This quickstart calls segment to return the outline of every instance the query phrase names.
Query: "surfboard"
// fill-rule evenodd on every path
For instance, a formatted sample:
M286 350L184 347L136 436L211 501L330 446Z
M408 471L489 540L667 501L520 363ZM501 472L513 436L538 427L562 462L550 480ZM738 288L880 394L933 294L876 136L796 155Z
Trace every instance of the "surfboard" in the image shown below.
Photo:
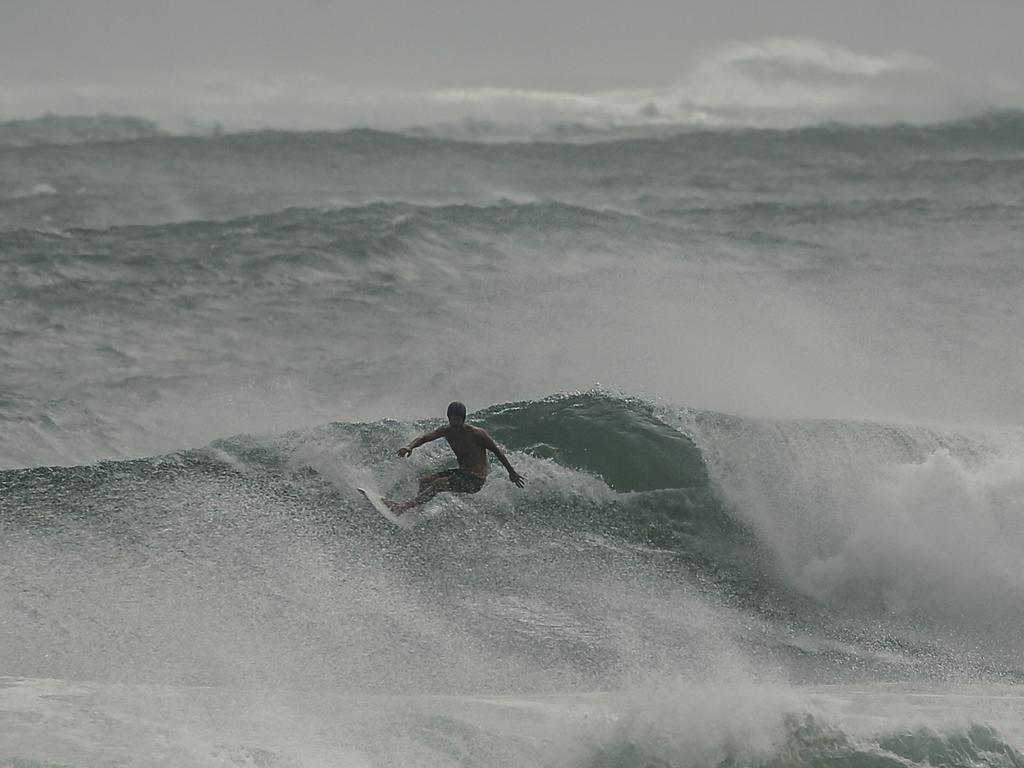
M364 495L377 512L393 524L404 529L411 529L415 524L415 520L411 518L397 515L385 504L381 495L373 490L362 488L356 489Z

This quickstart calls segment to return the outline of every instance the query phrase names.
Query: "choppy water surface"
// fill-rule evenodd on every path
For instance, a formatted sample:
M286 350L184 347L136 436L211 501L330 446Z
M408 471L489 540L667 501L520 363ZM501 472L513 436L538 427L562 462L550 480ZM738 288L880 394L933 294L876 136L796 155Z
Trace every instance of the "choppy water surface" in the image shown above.
M405 765L542 766L1022 765L1024 569L1023 313L1024 122L1007 113L931 127L827 127L780 131L699 131L595 142L474 143L364 131L172 137L141 121L24 125L0 134L0 657L0 763L20 765ZM450 399L463 399L529 480L519 491L497 469L480 495L437 497L411 533L392 528L363 503L356 486L411 495L418 475L450 461L437 443L401 462L393 450L436 423Z

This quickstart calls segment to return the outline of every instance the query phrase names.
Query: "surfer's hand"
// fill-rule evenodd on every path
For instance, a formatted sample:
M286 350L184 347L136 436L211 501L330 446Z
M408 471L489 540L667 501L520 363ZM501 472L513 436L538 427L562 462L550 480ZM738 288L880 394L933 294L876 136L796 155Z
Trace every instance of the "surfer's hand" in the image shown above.
M509 470L509 480L515 484L516 486L521 488L524 486L525 478L517 473L515 470Z
M411 455L413 448L406 446L398 449L397 453L400 457L405 458Z

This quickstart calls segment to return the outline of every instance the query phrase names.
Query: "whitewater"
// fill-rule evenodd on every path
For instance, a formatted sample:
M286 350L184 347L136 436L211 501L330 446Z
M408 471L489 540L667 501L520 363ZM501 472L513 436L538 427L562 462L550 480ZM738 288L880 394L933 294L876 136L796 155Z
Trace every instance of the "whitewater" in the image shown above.
M1024 115L998 112L947 123L588 131L571 125L522 142L372 130L170 134L142 118L59 118L0 123L0 766L792 766L1024 766L1024 399L1024 312ZM356 488L412 496L419 476L452 463L438 443L400 460L395 449L442 422L446 403L458 398L505 449L528 483L518 490L496 469L479 495L438 495L410 532L377 517Z

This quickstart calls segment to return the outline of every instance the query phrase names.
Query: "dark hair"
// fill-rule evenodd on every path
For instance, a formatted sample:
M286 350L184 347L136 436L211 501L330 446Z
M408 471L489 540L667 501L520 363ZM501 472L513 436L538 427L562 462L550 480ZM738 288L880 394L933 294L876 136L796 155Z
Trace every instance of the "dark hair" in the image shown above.
M448 405L447 411L447 415L450 420L454 418L461 418L464 422L467 412L466 407L462 402L454 401Z

